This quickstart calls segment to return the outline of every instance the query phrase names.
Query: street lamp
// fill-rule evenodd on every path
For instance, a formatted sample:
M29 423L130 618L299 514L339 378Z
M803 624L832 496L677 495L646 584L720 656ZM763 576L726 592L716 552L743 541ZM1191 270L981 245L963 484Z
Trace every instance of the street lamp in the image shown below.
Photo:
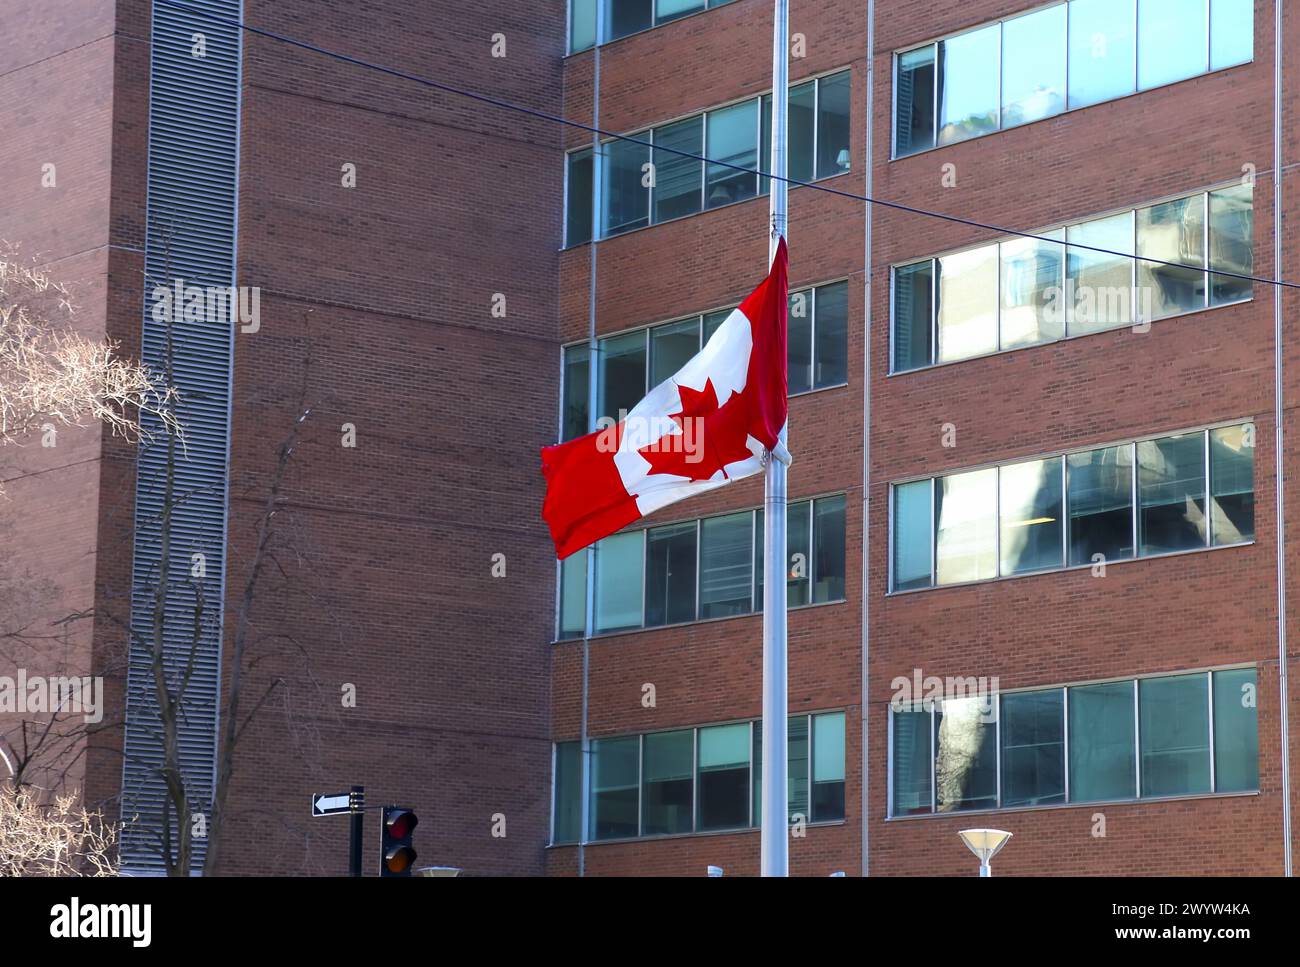
M969 829L958 832L965 845L980 859L980 877L991 876L990 862L1011 837L1012 833L994 829Z
M723 877L723 868L715 865L709 865L707 868L707 876L711 878L716 877Z

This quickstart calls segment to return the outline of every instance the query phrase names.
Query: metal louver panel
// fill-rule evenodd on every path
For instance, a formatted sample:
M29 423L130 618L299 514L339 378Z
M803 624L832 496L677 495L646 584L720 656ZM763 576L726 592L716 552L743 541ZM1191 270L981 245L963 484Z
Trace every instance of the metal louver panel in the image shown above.
M165 371L167 323L154 321L152 292L158 286L232 287L235 271L241 37L238 29L166 5L154 4L151 41L145 298L142 335L143 358L155 371ZM210 812L216 759L222 615L223 611L234 324L211 315L201 321L175 321L173 383L182 394L178 415L185 429L185 447L176 452L171 508L169 585L163 610L164 668L174 687L193 654L192 678L184 696L179 730L181 764L193 812ZM124 873L160 873L165 869L162 839L165 793L161 723L151 661L155 605L163 539L168 446L163 436L138 453L129 659L122 792L122 867ZM241 19L241 0L186 0L220 18ZM196 645L193 630L197 590L206 601ZM193 869L201 868L207 841L194 838ZM204 577L193 576L195 553L204 555ZM205 57L194 56L195 33L204 35ZM174 852L177 833L173 814L171 840Z

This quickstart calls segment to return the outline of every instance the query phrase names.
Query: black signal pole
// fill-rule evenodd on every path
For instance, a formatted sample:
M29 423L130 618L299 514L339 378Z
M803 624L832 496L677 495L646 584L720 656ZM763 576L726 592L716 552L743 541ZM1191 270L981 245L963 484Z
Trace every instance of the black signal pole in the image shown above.
M362 877L362 851L364 810L364 786L354 785L351 789L350 801L351 817L350 859L350 877Z

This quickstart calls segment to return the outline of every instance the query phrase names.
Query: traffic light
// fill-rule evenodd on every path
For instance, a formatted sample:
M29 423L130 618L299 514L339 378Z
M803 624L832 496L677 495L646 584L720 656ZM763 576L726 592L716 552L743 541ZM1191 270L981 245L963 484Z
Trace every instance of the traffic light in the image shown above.
M412 810L393 806L385 806L383 810L383 819L381 835L381 877L409 877L417 855L411 844L413 831L418 823L418 818Z

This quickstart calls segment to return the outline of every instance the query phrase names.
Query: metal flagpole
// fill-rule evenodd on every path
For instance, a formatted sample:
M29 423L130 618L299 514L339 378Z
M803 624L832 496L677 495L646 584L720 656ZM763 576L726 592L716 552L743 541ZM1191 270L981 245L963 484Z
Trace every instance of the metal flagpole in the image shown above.
M788 876L787 717L788 711L786 597L786 550L787 466L772 455L767 462L765 477L764 579L763 596L763 664L761 876ZM770 208L771 213L769 267L775 256L779 240L786 235L788 186L785 180L787 167L788 65L788 0L775 0L773 56L771 151Z

